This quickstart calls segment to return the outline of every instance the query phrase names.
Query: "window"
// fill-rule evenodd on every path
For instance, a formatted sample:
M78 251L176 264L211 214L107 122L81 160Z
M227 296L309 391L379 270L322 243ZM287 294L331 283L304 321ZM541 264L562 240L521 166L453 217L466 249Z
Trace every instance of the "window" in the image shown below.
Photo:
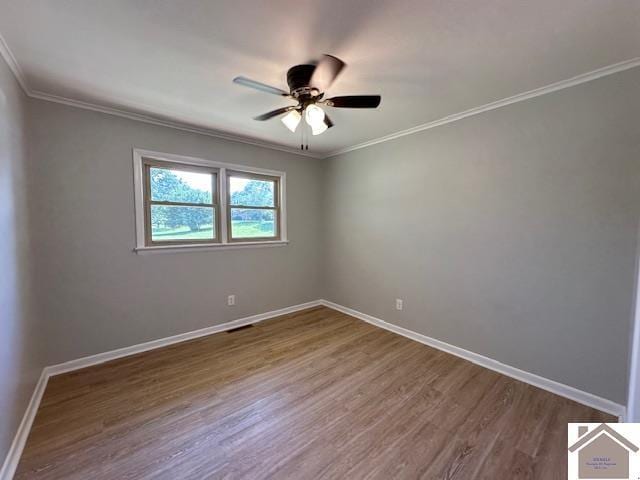
M286 243L284 199L284 173L179 156L146 151L135 149L134 154L134 169L136 201L136 218L137 250L162 250L188 247L199 248Z
M227 205L227 213L229 237L231 241L241 241L249 239L279 239L279 224L278 190L279 179L276 177L232 171L227 171L227 190L228 194Z
M150 160L145 160L144 168L146 193L145 197L146 245L205 243L219 242L217 223L218 215L217 186L217 170L185 165L177 166L169 163Z

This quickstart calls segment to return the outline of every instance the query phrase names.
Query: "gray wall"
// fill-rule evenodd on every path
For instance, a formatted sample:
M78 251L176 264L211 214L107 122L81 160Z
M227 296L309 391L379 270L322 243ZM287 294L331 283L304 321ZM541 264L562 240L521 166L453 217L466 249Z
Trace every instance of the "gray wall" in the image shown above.
M640 423L640 280L640 244L639 246L636 267L636 279L635 292L634 315L632 333L630 336L629 381L627 402L626 421L636 423Z
M27 100L4 60L0 58L0 466L4 459L33 390L41 369L39 338L41 334L35 322L37 316L33 307L30 284L29 247L28 223L29 219L26 190L28 161L26 104Z
M640 69L632 70L340 156L326 162L324 270L325 298L415 331L621 403L625 403L628 353L640 201ZM404 311L395 311L394 298L404 298Z
M321 164L319 160L218 139L42 101L33 101L31 105L33 156L39 166L31 189L35 215L33 236L38 239L38 248L34 249L38 292L47 338L45 357L48 365L222 323L234 319L317 299L320 288L320 226L316 218L320 207L320 184ZM132 153L134 147L286 171L289 245L282 247L137 255L131 250L135 247ZM236 294L238 304L231 308L226 305L227 294Z
M26 100L4 63L0 63L0 408L0 459L4 456L42 366L176 334L323 297L436 338L624 404L640 197L640 70L629 71L328 160L316 160L36 100ZM137 147L286 171L290 244L286 247L145 255L132 253L135 242L131 150ZM226 295L237 294L237 307L226 307ZM402 313L393 309L396 296L406 301Z

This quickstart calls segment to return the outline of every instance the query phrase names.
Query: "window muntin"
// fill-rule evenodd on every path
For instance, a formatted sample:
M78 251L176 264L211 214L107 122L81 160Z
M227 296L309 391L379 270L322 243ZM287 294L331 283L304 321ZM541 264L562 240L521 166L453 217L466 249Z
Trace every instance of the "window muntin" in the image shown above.
M219 242L219 231L218 176L218 169L187 165L183 165L146 159L143 164L145 192L144 198L145 212L145 246L209 243Z
M230 242L242 241L273 240L280 239L280 209L279 200L280 178L267 175L256 174L238 171L227 171L227 228Z

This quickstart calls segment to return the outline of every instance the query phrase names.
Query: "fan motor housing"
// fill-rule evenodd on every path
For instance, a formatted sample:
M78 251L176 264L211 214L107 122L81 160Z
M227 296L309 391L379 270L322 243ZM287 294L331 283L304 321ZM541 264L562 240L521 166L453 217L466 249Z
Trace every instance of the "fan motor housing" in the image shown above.
M292 93L301 89L308 88L311 77L316 67L315 65L307 64L294 66L287 71L287 82Z

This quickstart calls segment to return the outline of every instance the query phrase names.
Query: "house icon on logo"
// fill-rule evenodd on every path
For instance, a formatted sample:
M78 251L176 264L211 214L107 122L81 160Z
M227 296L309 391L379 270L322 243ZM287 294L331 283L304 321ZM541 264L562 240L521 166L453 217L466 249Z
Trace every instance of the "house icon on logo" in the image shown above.
M579 439L568 450L573 453L578 451L579 461L578 478L583 479L629 479L629 458L630 452L637 452L639 448L609 426L604 423L589 432L587 426L578 427Z

